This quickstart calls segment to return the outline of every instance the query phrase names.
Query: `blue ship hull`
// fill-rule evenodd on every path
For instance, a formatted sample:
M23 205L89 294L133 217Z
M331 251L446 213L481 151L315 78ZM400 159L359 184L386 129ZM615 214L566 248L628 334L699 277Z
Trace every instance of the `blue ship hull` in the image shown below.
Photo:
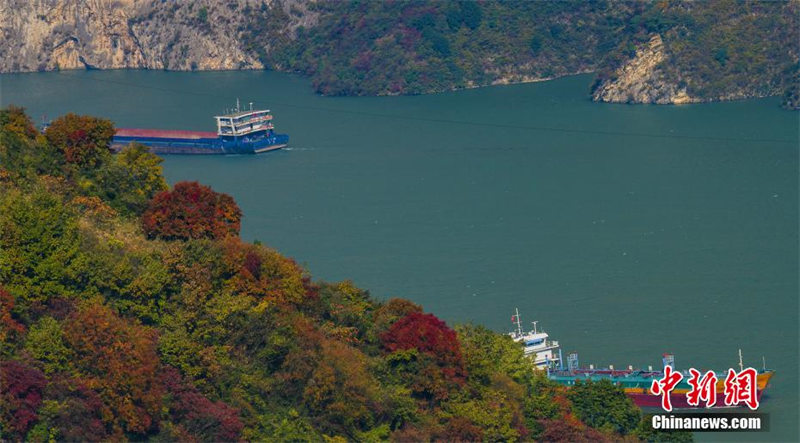
M112 140L112 149L118 150L133 142L147 146L151 152L161 154L255 154L283 148L289 143L289 136L285 134L274 134L270 136L251 139L245 138L231 139L220 137L207 137L203 138L187 137L167 137L132 135L115 135Z

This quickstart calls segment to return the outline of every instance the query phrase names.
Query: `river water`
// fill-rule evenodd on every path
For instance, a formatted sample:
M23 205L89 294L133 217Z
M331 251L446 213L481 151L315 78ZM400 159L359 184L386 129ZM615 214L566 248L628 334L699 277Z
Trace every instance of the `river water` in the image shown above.
M212 116L234 105L236 97L273 110L277 131L291 134L290 149L258 156L170 156L164 163L168 181L196 180L233 195L245 213L241 236L268 244L303 263L317 279L351 279L380 298L407 297L450 322L478 322L498 331L510 330L510 316L518 306L525 322L535 320L568 351L578 351L582 364L659 367L661 352L674 352L677 366L722 369L737 365L740 347L747 364L778 370L761 410L771 414L771 433L702 434L699 439L798 440L798 114L781 110L775 98L682 106L593 104L587 97L592 78L586 75L533 84L494 87L416 97L330 98L317 96L303 77L267 72L173 73L157 71L89 71L0 76L0 102L22 104L38 119L71 111L108 117L122 127L139 127L214 130Z

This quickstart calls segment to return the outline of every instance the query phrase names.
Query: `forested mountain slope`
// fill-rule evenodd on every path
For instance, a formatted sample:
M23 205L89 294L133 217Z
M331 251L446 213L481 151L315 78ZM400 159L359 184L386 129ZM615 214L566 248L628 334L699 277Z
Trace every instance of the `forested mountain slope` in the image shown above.
M309 74L318 93L342 95L416 94L503 83L533 81L582 72L599 72L592 96L596 100L620 102L669 103L721 100L784 94L789 107L797 107L800 0L773 2L719 0L704 2L628 2L618 1L512 2L412 1L190 0L177 2L118 0L11 0L0 5L0 72L87 68L132 68L194 70L243 69L274 69Z

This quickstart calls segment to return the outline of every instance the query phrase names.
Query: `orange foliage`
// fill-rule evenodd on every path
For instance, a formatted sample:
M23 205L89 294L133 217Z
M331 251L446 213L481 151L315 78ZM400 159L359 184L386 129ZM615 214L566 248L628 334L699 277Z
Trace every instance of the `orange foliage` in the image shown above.
M19 335L24 333L25 329L24 325L18 322L12 317L11 313L15 305L15 300L13 296L1 287L0 288L0 341L5 341L10 335Z
M230 282L236 292L248 295L270 303L280 305L300 303L308 291L308 279L303 270L295 261L282 255L275 251L266 247L243 243L238 238L228 237L223 245L226 264L234 275Z
M313 370L315 362L319 360L320 344L325 337L316 328L314 323L306 317L298 315L279 318L280 322L285 322L292 330L291 335L295 345L287 355L281 365L280 371L276 374L276 378L285 384L287 394L301 387L308 378Z
M483 440L483 433L480 427L477 426L467 419L462 417L452 417L446 425L444 432L440 437L441 440L449 442L477 442Z
M45 135L50 144L62 152L67 163L91 167L97 166L103 154L109 152L110 143L115 133L114 125L109 120L88 116L81 116L70 113L54 120L45 131Z
M599 442L612 441L607 436L592 428L585 426L579 420L577 423L570 420L553 419L551 420L542 420L539 422L543 425L544 429L539 438L543 441L554 442L560 441L569 442Z
M72 199L71 203L90 216L97 217L103 219L109 219L117 215L117 212L96 196L77 196Z
M99 304L92 304L71 315L65 323L65 338L77 355L75 363L79 369L80 377L87 387L97 392L103 402L101 414L105 423L111 425L116 435L127 433L142 434L152 429L159 416L162 391L158 378L159 358L156 348L156 336L153 330L119 317L107 307Z
M303 399L322 423L334 423L344 425L344 429L325 429L338 433L350 428L362 427L370 423L372 414L381 411L381 404L378 400L375 387L379 384L369 373L366 356L358 350L335 340L325 340L320 347L320 357L303 391Z
M230 235L238 236L240 228L241 211L233 198L226 194L213 191L210 187L204 186L196 182L178 182L171 191L164 191L154 196L142 217L142 221L145 232L152 238L177 239L223 238Z
M25 138L33 139L39 134L30 118L25 112L24 108L13 105L10 105L9 107L0 111L0 129L5 132L10 132Z

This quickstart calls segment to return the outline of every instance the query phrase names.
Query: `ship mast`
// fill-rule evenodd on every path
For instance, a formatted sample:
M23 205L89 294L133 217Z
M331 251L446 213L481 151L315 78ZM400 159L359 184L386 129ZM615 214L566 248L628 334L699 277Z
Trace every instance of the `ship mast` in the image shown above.
M740 372L743 371L743 365L742 354L741 349L738 350L739 356L739 360Z
M518 310L518 308L515 308L516 315L515 316L518 334L520 337L523 335L521 325L521 321L520 316Z

